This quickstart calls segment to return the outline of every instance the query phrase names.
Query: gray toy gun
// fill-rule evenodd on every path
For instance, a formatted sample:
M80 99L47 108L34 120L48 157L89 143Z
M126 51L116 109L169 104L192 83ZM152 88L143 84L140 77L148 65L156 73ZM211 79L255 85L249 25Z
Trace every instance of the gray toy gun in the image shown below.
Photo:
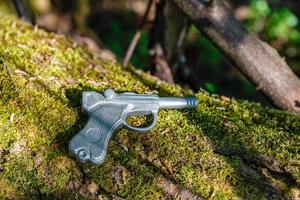
M101 93L93 92L83 92L82 98L83 110L87 112L89 116L89 120L83 129L72 138L69 144L69 149L77 158L80 162L90 161L95 164L103 164L107 151L110 139L113 133L123 127L133 131L144 132L148 131L156 125L158 111L160 108L164 109L186 109L195 108L198 104L196 97L187 97L183 98L175 97L159 97L153 94L138 94L130 92L127 92L119 94L115 93L113 89L108 89ZM127 118L131 116L139 116L150 115L151 113L153 117L153 121L148 127L134 127L127 123Z

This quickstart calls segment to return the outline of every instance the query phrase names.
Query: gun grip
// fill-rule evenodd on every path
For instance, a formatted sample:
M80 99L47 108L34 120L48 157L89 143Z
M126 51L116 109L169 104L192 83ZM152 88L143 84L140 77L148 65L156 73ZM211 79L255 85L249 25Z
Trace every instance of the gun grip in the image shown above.
M91 113L89 113L89 119L87 123L83 129L72 138L69 144L69 150L76 156L79 161L84 162L89 161L95 164L99 165L103 163L107 153L108 149L109 142L112 134L122 127L123 123L122 116L124 108L120 106L116 107L108 106L100 107Z

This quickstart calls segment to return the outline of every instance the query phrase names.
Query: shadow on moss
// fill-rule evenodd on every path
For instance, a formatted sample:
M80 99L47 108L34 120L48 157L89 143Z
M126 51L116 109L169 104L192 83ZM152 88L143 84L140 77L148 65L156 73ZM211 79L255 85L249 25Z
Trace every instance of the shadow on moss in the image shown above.
M64 153L69 154L68 147L69 142L74 135L83 128L86 123L88 119L88 117L82 110L81 99L82 101L82 93L85 91L92 91L95 89L91 87L81 87L77 88L73 87L75 88L67 88L65 91L66 98L68 99L67 103L69 107L70 107L77 110L78 114L76 119L72 126L67 129L62 133L57 135L55 139L54 140L55 143L57 143L61 144L61 149Z

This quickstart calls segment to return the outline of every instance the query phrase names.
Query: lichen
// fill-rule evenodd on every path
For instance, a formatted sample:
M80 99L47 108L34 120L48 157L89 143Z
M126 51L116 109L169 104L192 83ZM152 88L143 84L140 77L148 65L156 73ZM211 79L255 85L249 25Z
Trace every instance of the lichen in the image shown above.
M186 111L160 111L157 127L145 134L134 133L123 129L114 136L110 144L109 153L103 165L80 164L68 152L68 140L86 123L86 116L82 114L80 102L82 92L86 90L101 91L110 87L119 92L130 91L141 93L154 93L164 96L175 96L192 95L192 91L159 81L150 75L132 68L126 69L114 62L101 60L99 57L65 36L47 32L37 27L33 27L11 16L5 16L0 19L0 157L0 198L38 198L51 199L55 198L88 199L117 196L127 199L142 199L177 198L172 193L161 187L157 180L166 179L200 197L214 199L279 199L284 197L295 199L299 198L300 170L300 156L299 152L300 132L300 117L287 112L266 108L256 103L232 99L209 94L202 90L195 94L200 102L196 110ZM139 118L132 118L133 124L140 124ZM94 189L88 189L91 184Z

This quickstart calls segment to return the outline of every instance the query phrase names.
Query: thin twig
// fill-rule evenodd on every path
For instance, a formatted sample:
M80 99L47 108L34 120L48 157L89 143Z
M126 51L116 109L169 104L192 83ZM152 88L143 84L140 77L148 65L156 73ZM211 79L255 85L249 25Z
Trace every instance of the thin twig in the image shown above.
M153 3L153 0L149 0L145 13L141 22L138 26L138 29L135 34L126 53L125 58L123 62L123 66L126 67L127 67L129 62L140 39L142 30L146 23L148 18L148 16L150 12L151 7Z
M138 30L135 34L126 53L125 60L124 58L123 65L125 67L127 67L130 60L136 47L139 40L141 36L141 30Z

